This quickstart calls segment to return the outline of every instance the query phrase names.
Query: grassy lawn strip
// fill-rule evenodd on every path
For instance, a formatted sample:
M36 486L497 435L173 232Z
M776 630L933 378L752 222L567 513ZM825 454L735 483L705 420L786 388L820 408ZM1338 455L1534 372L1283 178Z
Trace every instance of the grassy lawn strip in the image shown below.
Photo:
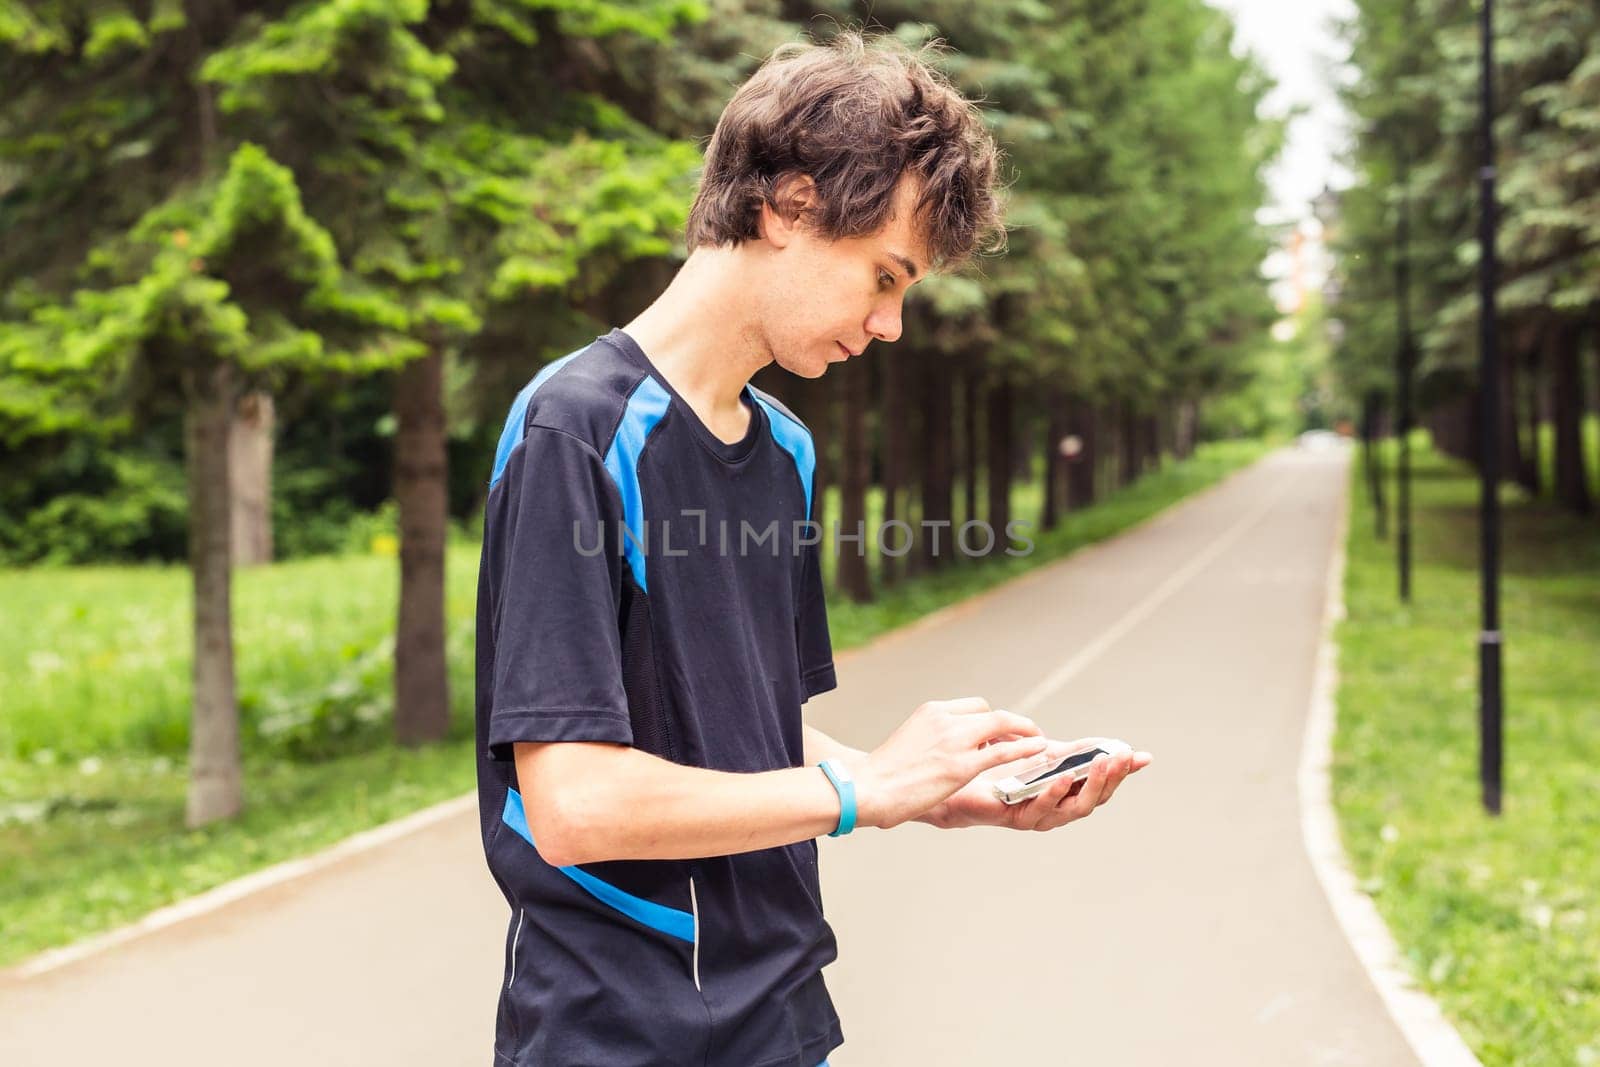
M1507 488L1504 500L1502 615L1506 688L1504 812L1498 820L1482 813L1477 776L1478 484L1476 473L1422 446L1417 455L1413 605L1398 604L1394 537L1379 542L1358 464L1352 468L1352 509L1346 589L1348 617L1338 630L1341 675L1332 787L1347 851L1422 986L1431 992L1485 1065L1600 1064L1600 594L1600 521L1578 519Z
M476 544L454 543L449 558L450 651L455 727L452 741L410 753L387 745L385 719L368 748L312 762L253 752L250 741L279 708L310 700L369 700L386 709L391 676L386 641L394 624L395 561L382 555L298 561L242 571L235 578L236 651L246 742L246 813L233 823L191 832L183 828L189 657L187 573L179 568L101 567L0 572L0 598L13 640L0 649L0 690L7 693L0 738L0 966L136 919L153 909L472 789L471 714ZM841 651L1092 542L1114 535L1256 460L1271 447L1260 441L1204 445L1190 461L1171 465L1063 522L1026 557L997 559L904 584L870 606L830 600L830 626ZM1021 485L1013 498L1016 517L1037 517L1039 486Z

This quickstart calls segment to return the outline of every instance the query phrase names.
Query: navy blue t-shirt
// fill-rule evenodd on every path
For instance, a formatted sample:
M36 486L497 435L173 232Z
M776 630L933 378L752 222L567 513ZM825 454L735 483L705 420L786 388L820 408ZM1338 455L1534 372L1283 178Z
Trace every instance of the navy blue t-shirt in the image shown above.
M682 765L736 772L761 772L804 765L801 703L836 685L812 517L813 442L805 426L777 400L748 385L741 396L752 417L746 437L731 445L713 435L625 332L616 330L544 368L515 400L496 454L486 511L477 605L476 718L480 815L488 865L511 907L496 1032L496 1061L526 1067L659 1067L815 1067L844 1038L820 970L837 956L834 936L823 915L815 840L739 854L684 860L616 860L557 868L542 860L525 816L512 757L514 742L621 742Z

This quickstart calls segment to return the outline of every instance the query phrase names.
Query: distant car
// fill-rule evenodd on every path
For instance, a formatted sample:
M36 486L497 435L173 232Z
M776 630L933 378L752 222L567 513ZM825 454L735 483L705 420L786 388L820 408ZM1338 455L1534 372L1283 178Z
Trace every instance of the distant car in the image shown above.
M1332 431L1323 429L1305 431L1298 438L1298 447L1306 451L1319 452L1336 450L1345 446L1345 439L1340 435Z

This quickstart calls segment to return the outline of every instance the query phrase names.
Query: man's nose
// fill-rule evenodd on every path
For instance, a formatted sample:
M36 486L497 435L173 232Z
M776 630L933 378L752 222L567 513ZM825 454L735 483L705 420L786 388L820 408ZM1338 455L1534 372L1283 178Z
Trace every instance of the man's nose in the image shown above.
M875 338L891 344L900 337L902 330L902 318L898 306L891 309L875 310L869 317L866 323L866 329Z

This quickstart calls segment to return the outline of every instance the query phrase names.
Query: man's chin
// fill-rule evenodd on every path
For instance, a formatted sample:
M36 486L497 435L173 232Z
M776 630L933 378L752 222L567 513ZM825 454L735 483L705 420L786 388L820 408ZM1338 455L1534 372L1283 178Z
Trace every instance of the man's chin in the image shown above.
M813 380L822 377L833 364L833 361L824 359L798 364L783 360L777 360L778 364L785 370L800 377ZM841 360L837 362L843 363L845 361Z

